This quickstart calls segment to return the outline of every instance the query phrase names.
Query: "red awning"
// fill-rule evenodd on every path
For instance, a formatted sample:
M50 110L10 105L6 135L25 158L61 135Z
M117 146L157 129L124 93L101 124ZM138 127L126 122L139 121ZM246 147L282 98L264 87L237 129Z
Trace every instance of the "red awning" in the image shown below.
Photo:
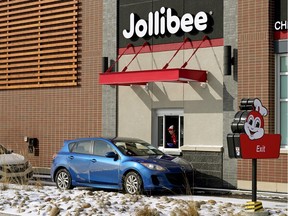
M108 72L100 74L99 79L100 84L109 85L144 85L150 82L191 82L189 81L206 82L207 80L207 72L202 70L180 69L161 69L157 70L146 70L138 71L116 72Z
M124 51L119 56L115 62L106 72L99 75L99 83L107 85L144 85L150 82L191 82L189 81L206 82L207 80L207 72L202 70L198 70L186 69L187 64L195 54L205 40L211 40L205 35L202 40L185 63L178 69L167 69L170 63L174 58L182 47L183 47L185 43L190 42L191 44L191 40L189 38L185 38L185 39L180 46L176 51L167 64L161 69L154 70L132 71L126 71L128 67L131 63L146 46L150 46L148 42L145 42L130 61L123 69L122 72L110 72L114 66L129 48L134 47L132 44L128 44Z

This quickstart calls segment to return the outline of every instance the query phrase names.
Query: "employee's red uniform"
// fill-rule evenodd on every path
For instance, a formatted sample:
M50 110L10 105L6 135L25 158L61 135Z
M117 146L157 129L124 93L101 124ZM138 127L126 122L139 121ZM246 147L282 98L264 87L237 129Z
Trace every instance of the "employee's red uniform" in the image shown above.
M176 136L174 132L171 136L171 140L174 145L178 144L177 143Z

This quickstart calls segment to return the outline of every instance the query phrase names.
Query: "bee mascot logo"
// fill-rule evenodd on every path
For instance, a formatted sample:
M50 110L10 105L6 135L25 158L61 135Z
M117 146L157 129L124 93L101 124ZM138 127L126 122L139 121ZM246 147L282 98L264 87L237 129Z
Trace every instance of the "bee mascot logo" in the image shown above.
M246 121L244 125L244 129L250 140L253 140L262 138L265 132L264 129L264 118L262 118L268 114L268 113L267 109L263 106L260 100L256 98L254 101L253 108L254 106L254 110L251 111L247 117Z

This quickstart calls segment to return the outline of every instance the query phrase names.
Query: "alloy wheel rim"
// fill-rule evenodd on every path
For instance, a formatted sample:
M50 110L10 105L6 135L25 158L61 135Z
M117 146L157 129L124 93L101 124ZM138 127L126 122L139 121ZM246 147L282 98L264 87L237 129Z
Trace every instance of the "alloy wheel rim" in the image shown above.
M59 173L57 180L59 188L63 189L67 189L68 187L69 182L69 178L67 174L64 172L60 172L62 173Z
M126 182L126 186L127 190L130 194L134 194L138 192L138 187L139 185L137 177L133 175L132 175L128 177Z

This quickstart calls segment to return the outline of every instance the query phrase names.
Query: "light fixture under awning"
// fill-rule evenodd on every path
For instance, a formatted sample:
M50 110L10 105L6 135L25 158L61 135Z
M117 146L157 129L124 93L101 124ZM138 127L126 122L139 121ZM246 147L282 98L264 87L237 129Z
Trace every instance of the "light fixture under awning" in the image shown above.
M160 69L158 70L150 70L134 71L124 72L102 73L99 76L99 83L106 85L144 85L150 82L188 82L192 81L201 82L207 82L207 71L202 70L182 69Z

